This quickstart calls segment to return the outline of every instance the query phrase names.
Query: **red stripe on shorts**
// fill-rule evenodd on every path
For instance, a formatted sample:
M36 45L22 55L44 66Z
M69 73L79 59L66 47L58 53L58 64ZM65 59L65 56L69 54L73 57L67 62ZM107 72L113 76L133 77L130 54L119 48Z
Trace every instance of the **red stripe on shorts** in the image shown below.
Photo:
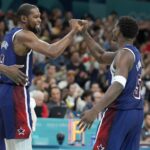
M93 150L106 150L107 145L109 138L109 134L111 127L113 123L114 117L115 119L116 110L112 109L108 109L104 115L105 115L103 119L100 128L99 126L100 130L99 129L97 134L96 141L97 142L95 142Z
M27 98L26 99L25 94L24 87L20 86L16 86L16 88L15 86L13 92L15 111L15 120L16 118L15 123L16 123L15 136L16 139L21 139L28 138L30 134L30 129L28 125L27 116L26 108Z

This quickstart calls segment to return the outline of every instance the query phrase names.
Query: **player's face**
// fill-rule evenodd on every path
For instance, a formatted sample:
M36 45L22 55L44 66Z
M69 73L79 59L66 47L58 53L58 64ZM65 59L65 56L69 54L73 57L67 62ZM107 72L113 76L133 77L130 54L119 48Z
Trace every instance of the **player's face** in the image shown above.
M115 42L119 41L118 40L118 38L120 31L118 26L117 23L116 23L114 28L112 32L113 32L113 36L112 34L113 38L111 39Z
M29 16L28 17L28 25L27 26L29 30L35 33L39 33L40 31L41 18L40 17L41 15L38 8L35 8L30 10L31 12Z

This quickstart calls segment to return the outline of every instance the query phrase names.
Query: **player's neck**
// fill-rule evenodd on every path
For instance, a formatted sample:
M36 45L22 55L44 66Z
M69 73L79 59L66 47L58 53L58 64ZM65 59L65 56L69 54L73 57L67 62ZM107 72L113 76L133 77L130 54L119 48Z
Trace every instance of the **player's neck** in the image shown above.
M26 24L19 23L18 26L19 27L23 29L27 29L25 25Z
M126 45L133 45L133 40L131 39L124 39L126 40L121 40L119 43L119 47L124 47Z

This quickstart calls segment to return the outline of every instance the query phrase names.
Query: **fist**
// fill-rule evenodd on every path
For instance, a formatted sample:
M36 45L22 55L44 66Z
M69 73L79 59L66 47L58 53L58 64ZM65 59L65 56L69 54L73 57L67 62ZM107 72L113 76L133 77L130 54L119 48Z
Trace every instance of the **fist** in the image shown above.
M75 29L77 31L82 31L83 27L82 21L78 19L71 19L69 22L70 25L72 29Z

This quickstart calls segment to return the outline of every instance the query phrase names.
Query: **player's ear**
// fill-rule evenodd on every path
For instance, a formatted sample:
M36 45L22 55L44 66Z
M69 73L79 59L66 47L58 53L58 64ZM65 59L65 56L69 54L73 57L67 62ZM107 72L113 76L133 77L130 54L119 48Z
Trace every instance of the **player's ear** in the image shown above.
M21 22L26 23L27 21L27 17L24 15L22 15L21 18Z

